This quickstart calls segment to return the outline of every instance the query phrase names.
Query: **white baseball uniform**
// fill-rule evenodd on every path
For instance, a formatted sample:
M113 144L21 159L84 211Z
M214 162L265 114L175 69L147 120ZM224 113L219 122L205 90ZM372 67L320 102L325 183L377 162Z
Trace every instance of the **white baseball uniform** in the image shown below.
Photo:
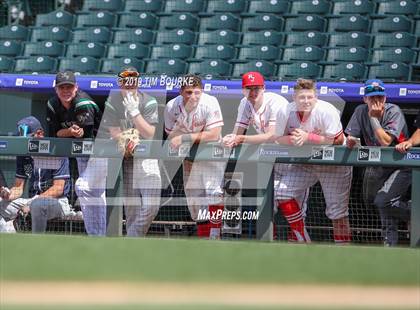
M223 204L223 181L226 162L200 161L193 162L185 160L183 164L184 182L184 190L186 195L188 206L192 219L196 221L200 209L207 210L209 205ZM167 103L164 113L165 127L166 134L170 134L174 130L187 134L200 132L223 126L223 119L219 103L216 97L203 93L195 109L189 113L185 110L182 96L178 96Z
M329 219L338 219L348 216L348 206L352 177L352 166L304 165L291 165L288 174L282 178L281 186L278 187L276 193L276 199L281 200L286 200L298 197L310 187L314 185L317 181L320 181L323 191L326 203L326 214ZM280 136L290 134L294 129L299 128L307 132L332 138L337 137L342 134L343 130L340 120L340 113L333 105L325 101L318 100L307 119L301 120L295 101L291 103L287 112L281 111L277 114L276 134Z

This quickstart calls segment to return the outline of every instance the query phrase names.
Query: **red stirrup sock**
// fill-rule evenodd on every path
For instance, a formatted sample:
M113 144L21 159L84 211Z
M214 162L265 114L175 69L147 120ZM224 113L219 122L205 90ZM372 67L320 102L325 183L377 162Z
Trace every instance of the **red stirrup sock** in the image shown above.
M340 244L347 244L351 242L351 232L348 215L347 216L340 219L333 220L333 229L334 239L335 243Z
M289 237L289 241L296 242L311 242L309 235L306 230L304 221L302 211L299 206L295 199L291 199L283 202L278 202L278 207L282 212L289 224L292 232L292 238Z
M206 222L197 222L197 236L200 238L207 238L209 237L210 227L210 222L208 221L204 221Z

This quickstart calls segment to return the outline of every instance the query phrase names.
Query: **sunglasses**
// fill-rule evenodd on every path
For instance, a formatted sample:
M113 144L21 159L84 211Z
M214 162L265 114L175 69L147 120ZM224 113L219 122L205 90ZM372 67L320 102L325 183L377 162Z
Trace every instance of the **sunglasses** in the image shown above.
M118 74L118 77L122 78L135 77L139 77L139 72L135 71L123 71Z
M26 137L32 136L30 135L32 134L28 134L29 130L29 126L22 124L18 126L18 130L19 136ZM33 137L33 134L32 135Z
M365 94L371 93L374 92L384 92L385 90L385 88L381 86L377 85L373 86L375 85L369 85L365 87Z

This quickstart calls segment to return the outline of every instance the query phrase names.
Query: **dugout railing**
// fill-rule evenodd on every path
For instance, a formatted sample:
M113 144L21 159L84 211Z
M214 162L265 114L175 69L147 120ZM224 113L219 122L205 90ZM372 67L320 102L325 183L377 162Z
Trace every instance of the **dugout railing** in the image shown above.
M253 232L255 239L269 241L273 239L273 201L274 197L273 188L274 181L273 174L273 163L313 164L326 165L350 165L354 167L377 166L399 166L412 168L412 190L411 197L412 203L410 233L410 245L414 247L420 245L420 177L420 148L414 148L406 154L401 154L389 147L378 148L366 147L357 148L350 150L341 146L315 146L291 147L274 144L252 145L243 145L234 149L226 149L218 144L203 144L197 147L192 147L185 145L176 151L170 149L166 141L142 141L136 149L134 158L160 158L162 167L169 163L181 163L184 157L198 161L226 161L228 169L240 164L253 169L242 173L242 178L249 181L242 183L244 188L252 192L254 197L243 197L242 203L246 206L254 206L259 213L258 219L253 227L247 232L249 236ZM31 140L26 138L1 136L0 141L0 165L4 173L10 177L14 175L13 158L18 155L35 156L50 156L67 157L90 156L105 157L116 163L116 170L121 165L122 155L117 151L116 144L110 140L83 141L67 139L45 138L36 144L44 146L34 149L29 148L30 143L39 140ZM123 229L121 192L122 194L122 176L118 171L109 175L107 180L108 218L107 236L121 236ZM162 221L158 219L154 222L163 226L165 222L171 222L169 218ZM80 151L79 145L88 146Z

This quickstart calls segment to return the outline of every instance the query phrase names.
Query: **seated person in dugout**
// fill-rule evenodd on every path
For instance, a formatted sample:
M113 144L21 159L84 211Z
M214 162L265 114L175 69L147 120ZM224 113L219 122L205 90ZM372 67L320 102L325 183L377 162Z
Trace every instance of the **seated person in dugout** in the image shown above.
M32 233L45 233L47 225L47 220L64 216L70 214L70 207L67 196L70 190L69 179L70 179L68 158L40 158L25 156L17 156L16 161L16 168L15 183L12 188L2 187L0 193L0 232L15 232L14 228L10 225L16 218L19 212L26 214L31 211L32 229ZM30 116L20 120L17 124L19 135L25 137L44 138L44 131L40 123L35 117ZM26 182L28 182L29 190L29 198L21 198Z

